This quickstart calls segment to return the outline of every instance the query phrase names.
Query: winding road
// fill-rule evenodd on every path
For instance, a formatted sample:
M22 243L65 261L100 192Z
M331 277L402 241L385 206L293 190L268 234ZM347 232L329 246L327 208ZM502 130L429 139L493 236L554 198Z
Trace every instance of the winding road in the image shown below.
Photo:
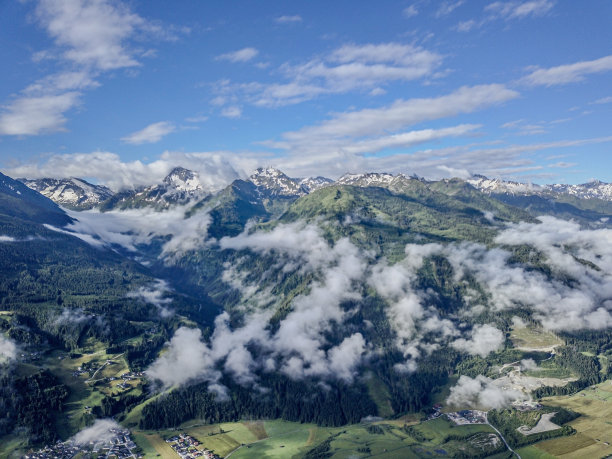
M509 446L505 439L499 430L488 421L487 413L485 413L485 419L487 424L491 427L497 432L509 451L510 451L515 455L516 455L518 459L521 459L521 456Z

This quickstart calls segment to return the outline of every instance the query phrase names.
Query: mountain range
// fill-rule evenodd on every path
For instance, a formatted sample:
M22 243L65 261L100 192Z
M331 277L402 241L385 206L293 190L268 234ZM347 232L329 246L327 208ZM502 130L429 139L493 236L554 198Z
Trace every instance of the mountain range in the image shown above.
M99 207L105 210L116 208L128 208L149 205L160 208L166 208L173 204L182 203L202 197L207 194L199 179L198 173L181 167L175 167L164 179L162 183L132 190L125 190L115 193L105 186L92 184L83 179L75 178L65 178L17 179L32 189L39 192L59 204L71 209L84 210ZM369 186L380 186L392 189L400 183L412 180L428 181L417 176L407 176L403 174L373 173L346 174L335 180L323 177L291 178L278 169L268 167L258 169L247 179L257 187L262 196L302 196L326 186L336 185ZM565 196L581 199L595 199L612 202L612 184L595 180L588 183L577 185L558 184L542 185L492 179L479 175L475 175L464 181L477 189L490 195L539 196L553 199Z

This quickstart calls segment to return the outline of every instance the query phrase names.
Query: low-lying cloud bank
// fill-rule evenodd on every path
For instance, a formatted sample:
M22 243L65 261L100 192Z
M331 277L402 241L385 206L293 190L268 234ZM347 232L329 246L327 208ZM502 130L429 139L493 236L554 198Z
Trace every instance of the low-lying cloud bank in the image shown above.
M97 419L94 424L78 432L72 439L76 444L83 445L87 445L91 443L108 443L115 435L111 430L124 430L117 422L111 419Z
M180 328L168 345L168 350L148 370L149 377L160 381L165 388L198 380L209 382L209 388L223 397L224 391L220 385L221 369L241 384L248 385L257 384L256 371L279 371L294 379L309 377L330 378L351 381L368 348L362 333L349 333L338 345L332 346L325 336L336 325L340 325L349 313L340 306L344 300L360 298L361 294L358 281L365 275L368 256L346 239L341 239L332 246L325 241L318 226L299 224L281 225L267 233L242 234L234 238L223 238L219 243L222 248L239 250L248 249L261 254L274 252L283 257L285 268L312 274L315 278L308 292L294 298L291 312L281 321L277 330L273 333L268 328L274 309L264 309L251 313L244 319L244 326L232 329L229 324L229 315L225 311L215 319L215 330L208 344L201 343L199 330ZM254 345L259 353L254 356L250 349ZM187 371L179 371L184 361Z
M169 261L186 252L200 247L205 244L208 228L211 222L210 215L205 211L196 212L188 218L185 217L191 206L176 206L161 212L151 208L132 209L103 212L96 210L75 212L67 211L76 221L62 229L51 227L51 229L76 236L93 246L102 247L118 245L132 252L138 252L138 245L149 244L156 238L164 238L162 245L161 257Z
M501 312L510 313L515 309L531 309L534 318L549 330L603 329L612 326L612 229L585 230L574 223L542 216L541 223L509 224L496 238L497 247L491 248L475 243L406 245L404 260L394 264L377 259L345 238L330 244L323 236L323 231L314 224L297 223L278 225L271 231L248 232L218 241L220 248L251 252L274 259L273 267L255 279L247 280L248 262L243 266L240 258L232 265L227 265L223 279L239 290L243 297L244 325L230 326L228 312L218 316L210 342L203 343L197 330L180 329L168 345L168 350L149 370L150 377L160 380L165 388L198 380L208 381L211 389L222 395L221 374L229 375L240 384L257 386L259 371L279 371L294 379L313 378L352 381L363 361L375 357L377 351L364 335L344 323L357 312L366 289L373 289L386 303L385 313L395 335L395 344L406 359L395 366L401 372L418 371L418 360L445 345L471 355L483 357L502 348L505 341L504 331L490 319ZM419 290L417 272L428 258L434 256L445 258L453 269L452 282L460 286L475 281L480 291L466 294L461 309L453 317L435 308L436 292ZM271 288L283 275L297 273L309 279L309 288L291 300L291 309L272 332L268 322L284 298L271 294ZM501 397L487 379L462 379L450 399L457 401L462 397L482 406L501 406L513 397ZM520 263L514 260L508 247L529 245L539 252L550 271L538 269L540 261ZM331 332L339 338L335 345L328 340ZM189 371L181 371L183 363Z
M451 392L449 396L446 400L446 404L459 408L469 408L498 409L506 407L515 401L526 399L525 394L517 390L505 390L495 385L492 379L482 375L472 378L462 375L455 386L451 388Z

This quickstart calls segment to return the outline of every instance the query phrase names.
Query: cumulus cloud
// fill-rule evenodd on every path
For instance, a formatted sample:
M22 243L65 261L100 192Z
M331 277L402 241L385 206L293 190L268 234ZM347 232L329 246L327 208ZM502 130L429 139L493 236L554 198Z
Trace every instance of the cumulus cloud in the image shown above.
M251 60L256 57L260 53L257 49L250 47L246 47L246 48L220 55L215 58L218 60L225 60L234 63L243 62L247 62Z
M217 382L221 375L214 369L214 365L210 357L208 348L201 340L202 335L199 329L181 327L175 333L164 352L146 371L147 377L162 382L164 388L168 388L181 385L191 381L202 379L207 379Z
M455 386L451 388L449 397L445 400L447 404L458 408L502 409L517 400L521 400L526 397L522 392L515 390L505 390L495 385L493 380L482 375L472 378L462 375Z
M484 324L480 325L476 325L472 330L470 339L461 338L454 341L450 344L454 348L472 355L478 355L484 358L490 353L499 350L502 346L505 340L505 336L500 330L493 326L488 324Z
M587 75L612 71L612 55L589 61L584 61L543 69L536 69L520 81L528 85L537 86L541 85L548 86L561 85L583 81Z
M97 419L93 424L77 433L72 439L76 444L83 445L88 445L91 443L109 443L114 436L113 430L121 431L125 430L117 422L111 419Z
M151 124L142 129L122 138L121 140L129 144L138 145L146 143L155 143L161 140L165 136L176 131L174 124L167 121L163 121Z
M4 363L11 360L15 360L17 353L17 347L15 343L11 340L7 338L2 334L0 334L0 363Z

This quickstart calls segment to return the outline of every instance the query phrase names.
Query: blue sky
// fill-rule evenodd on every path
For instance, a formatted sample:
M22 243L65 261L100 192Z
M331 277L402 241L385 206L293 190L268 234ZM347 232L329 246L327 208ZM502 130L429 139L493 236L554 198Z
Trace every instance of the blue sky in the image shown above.
M0 3L0 57L4 71L0 73L0 170L13 176L82 176L117 188L159 181L174 164L197 169L217 185L261 166L276 166L294 176L321 175L336 177L346 172L378 171L414 173L432 178L480 174L524 181L581 183L594 178L612 182L612 27L611 1L511 0L500 3L470 0L433 1L235 2L184 0L170 3L159 0L9 0Z

